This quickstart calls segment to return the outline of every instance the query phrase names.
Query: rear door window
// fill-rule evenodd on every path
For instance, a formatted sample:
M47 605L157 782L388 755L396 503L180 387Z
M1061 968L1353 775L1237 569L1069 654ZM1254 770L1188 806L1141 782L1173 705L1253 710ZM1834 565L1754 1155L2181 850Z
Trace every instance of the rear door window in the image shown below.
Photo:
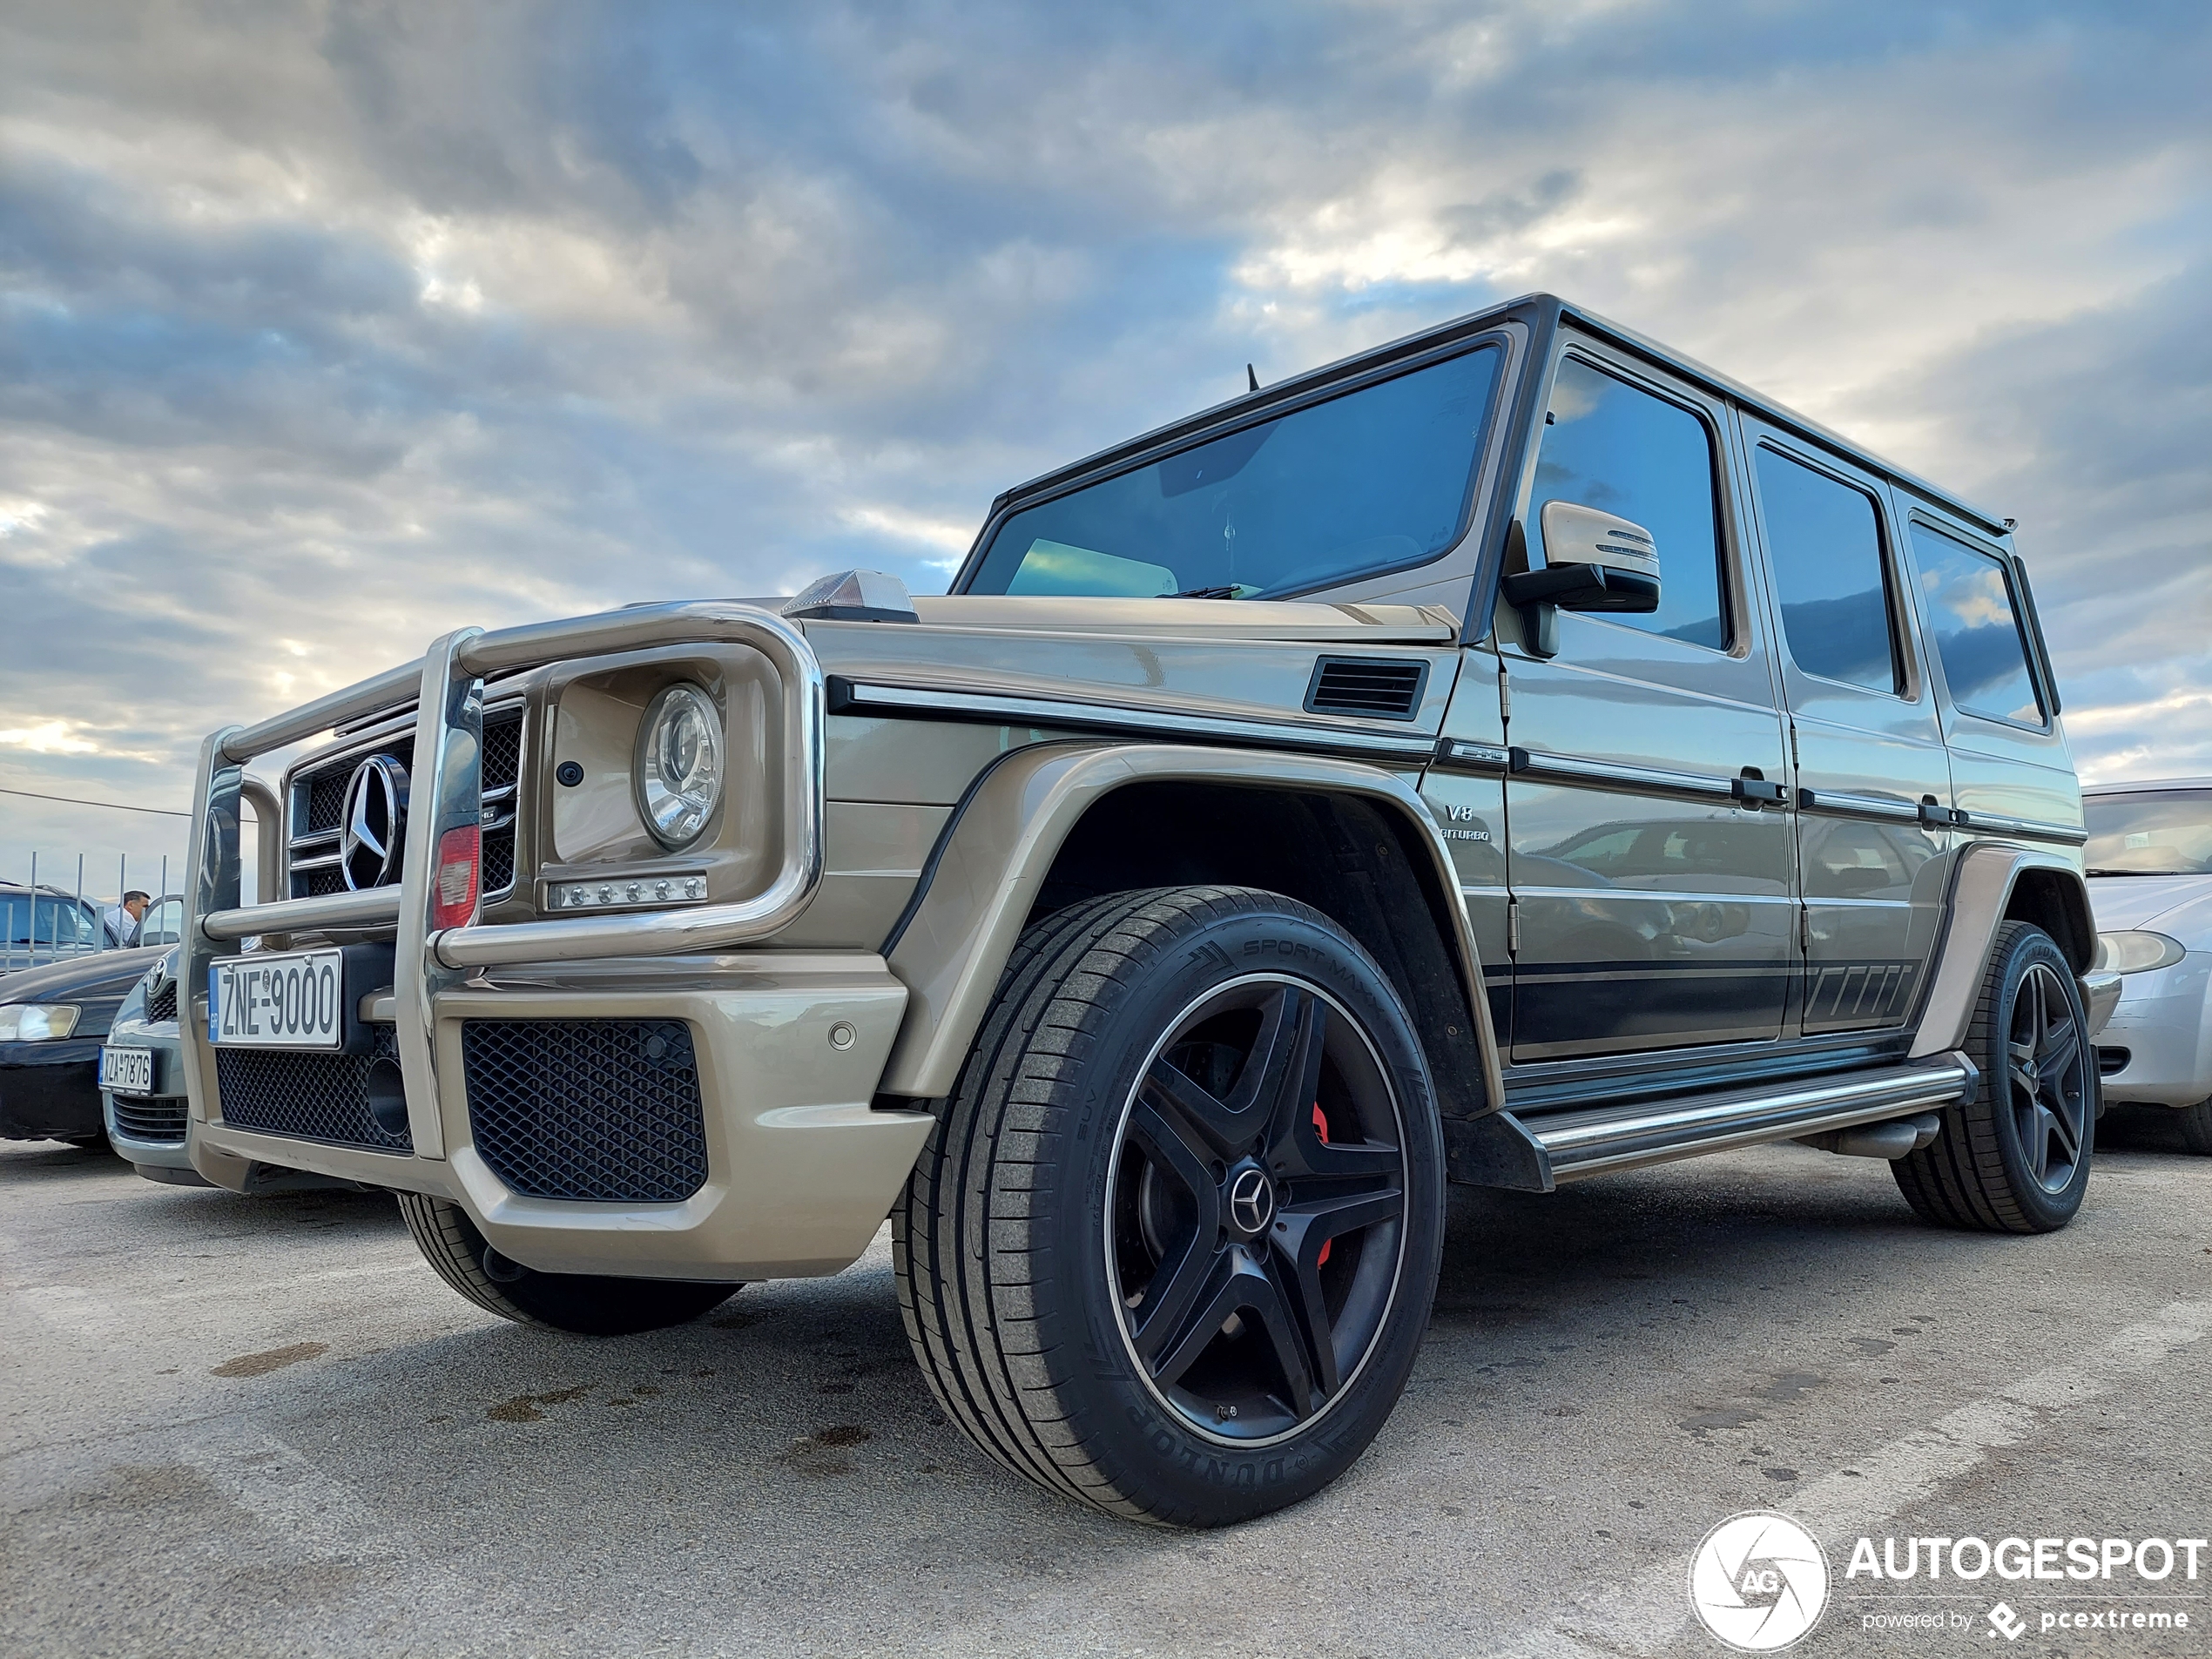
M1793 659L1807 674L1893 694L1904 690L1894 613L1875 502L1865 493L1763 444L1755 452L1762 515L1785 637Z
M2000 558L1916 520L1911 531L1922 596L1953 705L1965 712L2040 728L2048 719L2030 671L2027 649L2006 565Z

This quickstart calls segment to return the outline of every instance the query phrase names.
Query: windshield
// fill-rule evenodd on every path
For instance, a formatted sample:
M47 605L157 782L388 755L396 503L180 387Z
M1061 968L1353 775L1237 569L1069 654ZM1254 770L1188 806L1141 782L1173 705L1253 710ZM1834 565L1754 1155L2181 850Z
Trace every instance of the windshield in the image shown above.
M2085 796L2083 806L2089 838L2084 851L2089 874L2212 874L2212 790L2173 790Z
M97 924L91 913L70 900L38 894L34 900L30 894L0 894L0 941L17 946L71 946L97 942Z
M1013 514L997 530L966 590L974 593L1243 598L1283 597L1428 561L1458 540L1501 355L1487 347L1334 398Z

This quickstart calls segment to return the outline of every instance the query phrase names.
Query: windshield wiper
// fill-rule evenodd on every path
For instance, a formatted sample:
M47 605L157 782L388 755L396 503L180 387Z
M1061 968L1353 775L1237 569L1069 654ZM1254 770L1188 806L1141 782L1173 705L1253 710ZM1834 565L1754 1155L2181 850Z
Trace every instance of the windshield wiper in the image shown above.
M1179 591L1171 597L1222 600L1233 599L1237 597L1237 589L1234 584L1198 588Z
M2085 869L2085 875L2098 877L2121 877L2156 876L2195 873L2184 871L2163 871L2125 870L2090 867Z

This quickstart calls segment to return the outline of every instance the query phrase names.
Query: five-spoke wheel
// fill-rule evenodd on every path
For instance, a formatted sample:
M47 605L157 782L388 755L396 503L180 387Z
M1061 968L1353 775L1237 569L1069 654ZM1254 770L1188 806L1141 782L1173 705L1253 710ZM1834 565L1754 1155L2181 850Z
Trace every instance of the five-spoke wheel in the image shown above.
M2012 920L1999 926L1965 1049L1983 1075L1975 1093L1944 1109L1942 1130L1932 1143L1892 1163L1900 1190L1917 1213L1941 1224L2001 1231L2040 1232L2064 1226L2079 1210L2088 1182L2098 1097L2093 1050L2085 1036L2086 1017L2072 968L2050 935L2029 923Z
M2094 1093L2089 1047L2083 1039L2075 993L2047 961L2030 963L2015 992L2007 1035L2009 1102L2027 1174L2047 1193L2062 1193L2073 1180L2087 1145Z
M1443 1194L1441 1135L1422 1048L1395 988L1361 946L1326 916L1282 895L1237 888L1190 887L1109 895L1055 914L1025 933L968 1062L893 1220L902 1310L918 1359L947 1413L999 1461L1049 1487L1115 1513L1177 1525L1216 1525L1266 1513L1312 1494L1350 1467L1386 1418L1404 1385L1425 1327L1440 1263Z
M1288 975L1264 973L1213 988L1176 1018L1136 1084L1123 1119L1105 1211L1107 1259L1128 1352L1154 1394L1202 1433L1224 1440L1261 1443L1311 1421L1331 1407L1371 1352L1397 1286L1406 1181L1401 1114L1383 1067L1357 1025L1325 993Z

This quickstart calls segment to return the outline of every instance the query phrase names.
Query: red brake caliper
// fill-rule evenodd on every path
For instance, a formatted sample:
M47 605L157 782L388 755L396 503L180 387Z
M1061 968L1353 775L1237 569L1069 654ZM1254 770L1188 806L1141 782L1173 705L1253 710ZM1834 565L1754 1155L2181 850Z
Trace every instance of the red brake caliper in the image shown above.
M1329 1141L1329 1124L1319 1105L1317 1102L1312 1108L1312 1121L1319 1140L1325 1145ZM1316 1260L1317 1269L1326 1264L1331 1252L1332 1240L1325 1240Z

